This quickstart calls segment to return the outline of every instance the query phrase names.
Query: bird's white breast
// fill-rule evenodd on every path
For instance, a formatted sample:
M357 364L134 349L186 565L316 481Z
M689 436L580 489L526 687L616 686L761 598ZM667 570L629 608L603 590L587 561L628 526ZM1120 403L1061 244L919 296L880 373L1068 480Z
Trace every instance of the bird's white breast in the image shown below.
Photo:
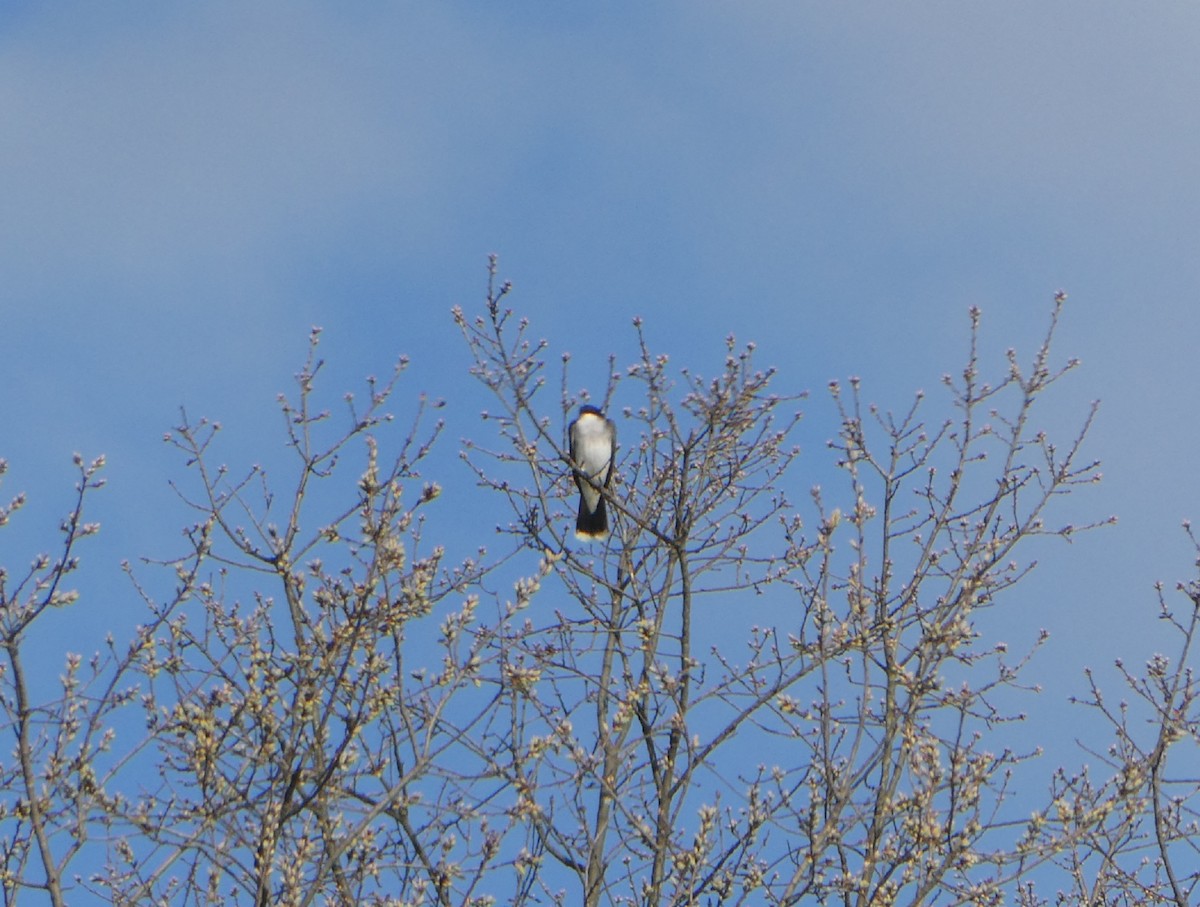
M611 436L605 419L592 413L584 413L578 418L575 428L575 452L577 464L584 473L594 479L602 478L609 465L612 452Z

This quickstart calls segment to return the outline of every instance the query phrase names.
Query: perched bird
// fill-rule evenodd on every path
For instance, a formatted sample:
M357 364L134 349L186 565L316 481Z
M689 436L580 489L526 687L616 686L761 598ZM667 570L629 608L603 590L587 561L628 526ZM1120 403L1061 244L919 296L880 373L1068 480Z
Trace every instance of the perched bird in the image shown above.
M606 418L598 407L583 404L577 418L569 426L569 452L575 471L575 480L580 492L580 499L576 525L576 537L580 539L604 538L608 533L606 503L601 489L610 487L613 471L613 462L616 445L616 431L614 423Z

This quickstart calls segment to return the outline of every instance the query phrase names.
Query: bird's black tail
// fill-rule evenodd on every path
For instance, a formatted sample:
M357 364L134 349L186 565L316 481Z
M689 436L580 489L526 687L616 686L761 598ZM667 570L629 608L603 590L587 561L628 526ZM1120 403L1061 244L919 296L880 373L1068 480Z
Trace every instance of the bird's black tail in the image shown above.
M608 535L608 525L605 499L600 496L595 511L588 511L583 495L580 495L579 507L576 524L576 536L581 539L602 538Z

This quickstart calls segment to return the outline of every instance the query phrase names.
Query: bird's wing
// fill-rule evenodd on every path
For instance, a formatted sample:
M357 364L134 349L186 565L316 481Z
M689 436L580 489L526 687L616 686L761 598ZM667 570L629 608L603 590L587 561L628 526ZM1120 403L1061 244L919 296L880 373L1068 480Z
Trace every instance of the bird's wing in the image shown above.
M615 470L615 460L617 449L617 435L615 423L610 420L606 419L606 423L607 435L609 443L609 455L608 466L603 483L605 487L610 487Z

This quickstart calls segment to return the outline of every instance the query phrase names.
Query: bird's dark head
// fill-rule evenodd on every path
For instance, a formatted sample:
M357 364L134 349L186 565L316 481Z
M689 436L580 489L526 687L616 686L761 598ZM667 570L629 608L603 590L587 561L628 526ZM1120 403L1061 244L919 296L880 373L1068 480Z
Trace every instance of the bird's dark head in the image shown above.
M581 406L579 411L580 415L591 414L599 416L603 416L601 409L594 405L590 404L585 404Z

